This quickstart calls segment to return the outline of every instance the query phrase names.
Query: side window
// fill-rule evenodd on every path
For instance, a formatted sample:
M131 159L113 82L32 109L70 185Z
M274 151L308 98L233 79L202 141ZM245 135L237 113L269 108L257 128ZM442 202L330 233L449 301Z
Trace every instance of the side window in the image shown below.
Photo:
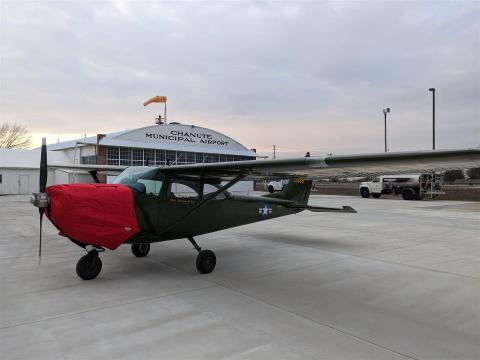
M210 184L204 184L203 193L204 196L214 192L218 190L219 189L215 186ZM225 199L226 197L225 193L223 192L216 196L215 199Z
M2 184L3 179L2 178L2 174L0 174L0 184Z
M168 198L193 199L199 199L198 188L198 183L180 181L172 180L169 186Z
M144 193L148 195L154 195L158 196L162 187L163 182L159 180L143 179L139 179L137 182L145 185L145 189Z
M373 181L373 182L377 182L375 183L380 182L380 180L377 176Z

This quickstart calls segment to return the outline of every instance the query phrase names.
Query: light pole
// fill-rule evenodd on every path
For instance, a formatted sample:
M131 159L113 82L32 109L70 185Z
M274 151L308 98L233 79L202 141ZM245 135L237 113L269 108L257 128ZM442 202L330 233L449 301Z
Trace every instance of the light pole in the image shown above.
M384 119L384 123L385 125L384 130L385 148L385 152L387 152L387 121L386 123L387 117L387 113L390 113L390 108L385 108L384 110L383 108Z
M429 91L432 92L432 98L433 102L432 103L432 114L433 132L433 150L435 150L435 88L430 88Z

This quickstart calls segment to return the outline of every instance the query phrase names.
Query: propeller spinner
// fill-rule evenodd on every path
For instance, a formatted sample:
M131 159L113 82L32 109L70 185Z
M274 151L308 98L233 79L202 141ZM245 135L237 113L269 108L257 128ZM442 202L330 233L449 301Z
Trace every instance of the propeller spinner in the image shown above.
M33 205L39 208L40 220L39 246L39 265L41 261L42 232L43 217L45 210L49 205L49 199L48 195L45 191L47 182L48 174L47 157L46 138L42 138L42 142L40 162L39 183L39 192L33 194L31 201Z

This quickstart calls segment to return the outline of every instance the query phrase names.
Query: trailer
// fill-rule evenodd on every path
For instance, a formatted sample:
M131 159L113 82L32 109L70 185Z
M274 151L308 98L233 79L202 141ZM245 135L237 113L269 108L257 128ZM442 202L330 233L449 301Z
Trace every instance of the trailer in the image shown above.
M401 195L404 200L420 200L424 198L433 198L441 194L445 194L441 190L444 180L443 174L427 173L422 174L383 175L376 177L373 181L367 182L362 182L359 187L360 195L364 198L368 198L372 196L375 198L380 198L382 194L386 194Z

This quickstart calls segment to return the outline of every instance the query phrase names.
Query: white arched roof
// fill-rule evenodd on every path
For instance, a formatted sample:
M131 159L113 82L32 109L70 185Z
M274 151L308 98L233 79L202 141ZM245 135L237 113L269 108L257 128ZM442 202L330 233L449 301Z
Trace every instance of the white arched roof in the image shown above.
M171 123L169 124L155 125L108 135L100 140L100 145L113 146L121 146L186 151L227 154L249 156L255 156L255 153L230 137L213 130L192 125Z

